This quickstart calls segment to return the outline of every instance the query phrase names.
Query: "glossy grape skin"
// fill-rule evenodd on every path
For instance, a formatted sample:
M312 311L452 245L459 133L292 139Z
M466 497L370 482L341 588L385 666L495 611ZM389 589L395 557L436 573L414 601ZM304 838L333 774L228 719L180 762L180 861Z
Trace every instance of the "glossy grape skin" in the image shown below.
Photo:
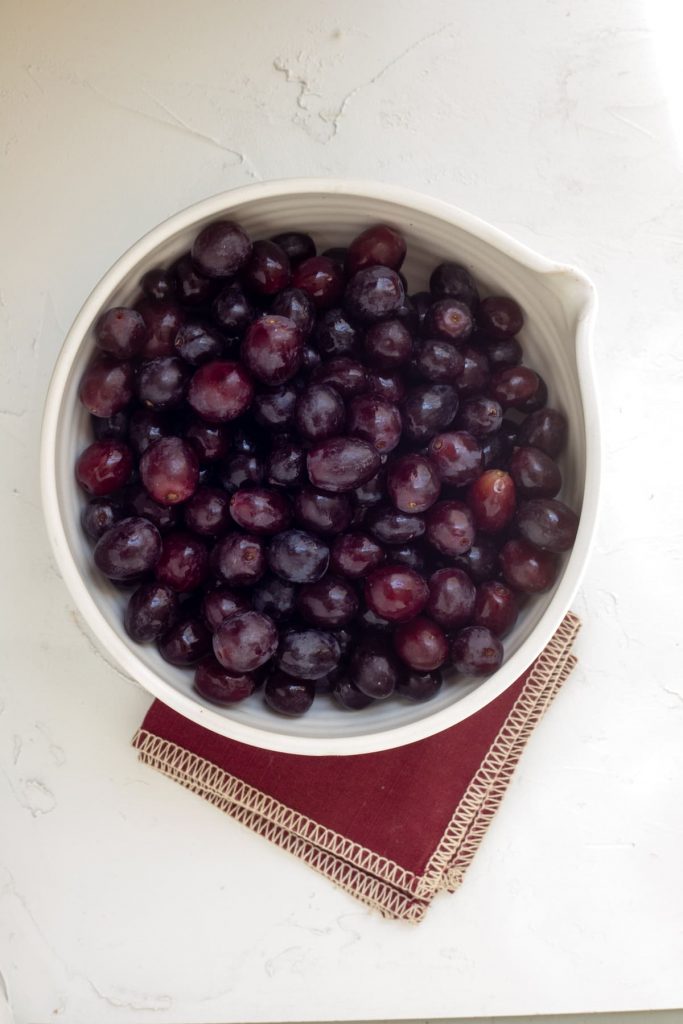
M186 253L177 260L173 268L175 276L175 291L180 301L186 305L197 306L207 303L213 296L216 290L217 282L199 273L193 263L190 254Z
M406 364L413 354L413 341L409 328L399 319L388 319L370 325L364 335L363 345L366 357L372 366L379 370L394 370Z
M278 668L297 679L314 680L328 674L338 665L340 658L340 650L338 642L330 632L318 629L288 630L281 638L277 658Z
M376 450L367 442L357 438L333 437L316 444L307 454L307 470L309 479L315 488L335 493L339 493L353 490L372 477L379 470L380 458Z
M173 297L175 290L175 282L171 273L160 267L156 267L146 272L140 280L139 284L144 294L149 298L156 301L163 301Z
M401 376L397 373L391 373L387 371L367 373L367 390L372 394L392 404L398 404L402 402L406 396L407 390L404 382Z
M307 339L311 333L315 320L315 306L309 295L297 288L286 288L275 296L270 308L271 313L291 320L298 328L303 339Z
M244 595L230 589L221 587L217 589L208 591L204 596L201 607L203 617L211 632L215 632L224 620L237 612L250 610L249 602ZM254 608L258 611L265 611L260 608Z
M425 702L434 698L439 692L442 686L442 677L440 671L422 672L413 671L407 673L400 678L397 687L398 694L416 702Z
M314 343L317 350L324 359L329 359L353 355L357 352L359 345L358 332L346 318L342 310L338 307L326 311L318 318L314 333Z
M246 264L251 254L252 245L247 235L239 225L229 220L217 220L206 225L195 238L191 251L193 261L202 274L210 278L230 277L242 269Z
M513 366L496 372L492 375L490 386L491 395L505 409L512 408L523 410L528 407L528 403L536 397L541 386L541 379L536 372L525 366Z
M120 502L110 497L94 497L82 509L80 518L82 527L87 536L96 541L112 526L124 516L123 508Z
M213 653L221 665L229 671L238 674L252 672L267 662L275 654L278 644L278 632L272 619L262 613L251 611L237 612L223 621L213 634Z
M510 473L520 496L530 498L553 498L560 491L562 484L562 477L558 466L549 456L539 449L531 447L517 447L510 460Z
M356 360L345 357L341 357L327 361L316 367L311 376L312 383L330 385L345 398L350 398L356 395L361 394L369 389L369 377L364 366Z
M488 581L481 583L477 588L474 606L473 625L487 627L496 637L502 637L510 631L516 622L518 614L517 598L513 591L504 584L498 581Z
M223 354L225 346L223 339L214 329L203 324L194 322L183 325L178 332L174 340L174 348L177 354L186 362L194 366L220 358Z
M142 484L134 484L125 491L125 507L127 515L139 516L149 520L163 533L177 524L177 507L159 504L149 494Z
M476 584L496 577L498 573L498 550L497 545L493 538L478 534L469 550L454 559L454 565L464 570Z
M464 368L464 358L461 352L451 343L438 339L428 339L423 342L418 351L415 363L417 370L426 380L436 383L447 383L455 381Z
M159 654L169 663L179 667L184 667L195 664L209 654L211 649L211 634L202 620L194 615L183 618L169 628L163 635L158 643Z
M344 308L355 323L368 324L391 317L403 304L405 297L404 287L397 273L388 267L372 266L360 270L351 277L344 294Z
M157 582L143 584L137 588L129 598L124 617L124 627L129 637L137 643L152 642L161 637L171 626L178 613L179 601L175 592L169 587Z
M520 503L515 520L517 530L525 540L539 548L558 553L571 549L575 539L579 523L578 517L574 511L561 501L555 500L534 499Z
M387 699L395 690L402 674L398 660L387 639L377 634L369 633L362 637L352 652L349 667L349 678L358 690L366 696L378 700Z
M130 407L120 410L111 417L101 418L90 415L90 425L94 436L96 440L114 440L126 442L128 439L128 432L130 421Z
M429 283L431 294L437 299L449 297L456 299L470 307L474 306L478 301L478 292L476 284L470 272L462 265L452 262L443 262L433 269Z
M219 474L221 484L228 493L233 493L244 485L259 485L264 479L264 467L262 462L257 456L241 452L235 455L222 466Z
M488 389L491 377L489 360L484 352L473 347L465 347L462 351L464 366L455 383L460 398L463 399L476 396Z
M238 282L231 282L224 287L215 298L212 305L212 312L214 320L230 339L239 339L244 335L255 315L255 308L242 287Z
M388 267L396 271L400 269L406 254L406 243L404 237L397 231L385 224L378 224L365 230L352 241L347 250L345 264L346 273L350 276L367 267L378 266Z
M296 609L297 586L274 575L266 575L251 592L251 596L253 609L272 618L279 625L288 621L294 616Z
M275 670L267 679L264 691L264 699L267 705L274 711L288 717L297 717L306 713L313 704L315 697L315 686L313 682L299 678L294 678L283 671Z
M355 711L364 709L374 703L373 698L361 692L347 676L341 676L334 684L332 688L333 695L338 703L346 710L350 710Z
M523 353L521 345L515 337L507 339L494 341L486 344L486 354L492 371L496 371L515 366L521 364Z
M270 430L282 430L291 426L294 420L294 415L299 395L298 391L291 381L278 387L257 393L254 398L251 411L257 423Z
M151 444L163 437L171 435L171 429L167 417L162 413L153 409L144 407L137 407L131 413L128 426L128 442L137 456L141 456Z
M515 486L511 476L503 470L492 469L484 472L468 489L467 499L477 530L486 533L499 533L510 523L514 515L516 506L516 495Z
M145 405L156 410L161 411L178 408L183 402L191 371L183 359L173 356L166 356L145 362L141 367L136 380L136 387L139 400Z
M402 421L398 407L376 396L367 394L354 397L349 403L346 429L349 434L369 442L379 453L388 453L396 447L401 439Z
M334 629L347 625L355 616L358 609L358 600L354 588L345 580L327 573L320 581L302 586L297 597L297 607L302 617L308 624L326 629Z
M332 545L330 556L330 567L331 571L341 576L355 580L362 579L373 569L380 565L384 560L385 555L383 549L371 536L361 531L353 531L337 536Z
M257 537L232 532L217 542L211 554L212 568L220 580L231 586L251 586L264 575L266 568L266 553L264 543Z
M415 541L425 534L425 521L421 516L402 512L391 507L379 506L371 510L366 520L366 526L375 539L383 545L401 545Z
M353 512L351 502L348 496L344 494L328 494L317 491L312 488L302 488L296 495L293 502L295 518L300 525L309 530L326 535L330 535L340 533L348 527L351 521Z
M91 415L103 418L111 417L127 406L133 397L133 373L130 363L120 361L108 355L101 355L85 371L81 379L79 390L80 401Z
M125 485L130 478L133 468L133 454L127 445L117 440L94 441L79 456L76 463L76 478L80 486L91 496L102 497L113 493Z
M207 577L209 568L207 547L201 539L183 531L168 533L163 537L161 551L155 566L155 574L158 581L179 593L186 593L199 587Z
M241 352L242 360L252 375L266 385L275 386L286 382L296 375L302 364L303 354L303 336L294 322L285 317L274 315L265 315L254 321L248 329L242 343Z
M294 413L294 422L299 435L310 441L320 441L339 434L343 428L346 416L344 402L336 389L326 384L312 384L299 396Z
M523 327L524 317L521 309L514 299L494 296L483 299L478 306L477 315L477 321L482 330L491 337L498 340L503 340L515 336Z
M425 606L429 597L429 591L425 580L417 573L405 565L386 565L378 568L371 572L366 579L364 587L364 595L367 606L379 617L391 622L404 622L416 616Z
M269 484L285 487L299 487L305 481L305 451L301 446L287 441L283 441L273 448L266 462L265 475Z
M465 553L471 546L474 540L475 532L474 522L471 511L463 502L455 500L440 501L430 509L426 516L426 537L430 544L441 554L454 557Z
M195 372L190 382L187 394L187 402L199 416L211 423L222 423L235 419L246 411L252 402L254 391L253 384L245 369L238 363L226 360L216 360L202 365Z
M494 636L489 629L479 626L468 626L457 634L452 642L451 655L454 666L459 673L466 675L482 676L491 674L496 671L502 662L503 652L503 647L498 638Z
M253 243L251 255L242 271L241 278L246 288L252 293L259 296L271 296L283 290L289 283L291 274L289 258L283 249L275 242L271 240L258 240Z
M438 434L429 442L428 453L437 473L443 482L456 487L465 486L478 478L483 471L483 460L482 449L476 438L464 431L452 431Z
M554 553L537 548L524 539L515 538L506 542L501 549L499 557L504 580L512 589L527 593L539 593L547 591L555 582L559 569L558 558Z
M530 414L520 426L517 439L519 444L538 448L553 459L557 458L566 447L568 428L566 417L560 412L551 408L542 408Z
M326 573L329 562L329 548L323 541L309 533L298 530L290 530L278 534L271 542L268 552L268 563L272 571L285 580L292 583L304 583L315 582Z
M183 514L185 525L192 531L200 536L212 538L227 532L231 525L230 508L229 498L223 489L209 486L200 486L184 505Z
M460 569L454 567L438 570L429 578L429 597L425 611L434 621L446 629L460 628L468 624L473 617L477 592L468 574Z
M128 360L140 354L147 335L147 330L143 317L136 310L124 307L115 307L108 310L100 316L95 328L95 338L97 347L110 356L118 360Z
M386 469L382 466L375 475L359 487L354 489L353 495L357 505L361 507L373 507L386 499Z
M230 436L227 428L218 424L210 424L194 415L188 422L184 432L185 440L190 442L196 453L200 463L211 463L226 459L230 446Z
M311 298L317 310L323 310L338 304L342 296L344 288L344 275L341 267L334 261L324 256L315 256L301 262L294 271L292 277L292 285L306 293Z
M440 494L441 484L434 464L424 456L416 454L410 454L398 458L390 465L387 475L387 491L394 505L401 511L408 513L423 513L436 502Z
M116 523L100 537L95 547L93 557L96 566L104 575L113 580L122 581L133 579L153 568L161 552L161 537L156 527L149 521L140 517L126 517Z
M432 436L449 426L457 414L459 402L456 390L451 385L430 383L412 388L408 393L402 408L405 437L414 442L428 442Z
M394 647L401 660L416 672L431 672L439 668L446 662L449 652L447 639L442 629L435 623L422 615L400 625L394 633Z
M279 491L266 488L251 488L237 490L230 499L230 514L238 526L254 534L275 534L287 528L291 520L291 509L288 499Z
M487 470L502 470L509 471L509 464L513 446L508 439L507 433L501 429L490 434L482 436L480 440L482 450L484 467Z
M467 399L461 403L456 423L459 429L467 432L477 438L483 437L492 433L501 427L503 416L502 409L499 403L492 399L482 396Z
M256 682L252 673L233 674L226 669L212 656L208 656L197 665L194 678L194 689L205 699L220 706L230 706L249 698L256 688Z
M404 565L412 569L422 576L425 572L425 559L424 554L418 546L406 544L392 547L390 553L392 563L397 564Z
M443 298L432 303L427 312L423 330L430 337L443 340L461 346L472 335L473 325L472 313L466 304L454 298Z
M163 505L172 505L187 500L194 492L198 484L199 474L198 461L193 448L179 437L166 437L155 442L145 451L140 460L140 473L143 484L153 499Z
M185 321L185 316L179 305L172 299L157 302L144 298L137 303L136 308L144 320L147 332L142 348L138 354L146 359L152 359L163 356L170 356L174 354L173 343L176 336Z
M284 232L272 237L272 241L278 245L284 252L287 256L292 266L299 264L304 260L314 257L317 252L315 243L312 237L307 233L295 231Z

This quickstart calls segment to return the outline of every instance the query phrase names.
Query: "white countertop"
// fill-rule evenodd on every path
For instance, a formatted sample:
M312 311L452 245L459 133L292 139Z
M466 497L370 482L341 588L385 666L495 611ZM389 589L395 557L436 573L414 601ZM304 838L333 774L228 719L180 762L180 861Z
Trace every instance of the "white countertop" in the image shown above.
M6 4L0 50L2 249L0 255L2 549L0 736L0 960L19 1022L217 1022L494 1015L680 1007L683 1003L683 673L681 637L683 366L683 192L680 163L683 123L669 121L665 56L675 56L674 5L621 0L485 3L474 0L355 0L82 2ZM596 281L602 306L596 345L604 414L605 486L600 536L574 609L584 618L577 670L530 745L501 810L459 893L438 899L420 927L384 921L302 865L139 763L128 744L150 698L113 668L84 634L48 551L39 508L37 458L42 397L64 332L91 286L127 246L168 214L206 195L255 179L325 174L366 176L413 186L473 211L553 258L576 263Z

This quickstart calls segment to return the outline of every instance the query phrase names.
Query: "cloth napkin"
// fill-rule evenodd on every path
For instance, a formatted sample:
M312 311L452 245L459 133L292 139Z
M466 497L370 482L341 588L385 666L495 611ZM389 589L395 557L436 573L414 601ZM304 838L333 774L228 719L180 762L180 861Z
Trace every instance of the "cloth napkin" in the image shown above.
M462 722L438 734L400 748L364 755L340 757L310 757L272 752L226 739L188 720L160 702L154 701L133 741L139 758L300 859L385 916L419 922L437 893L457 890L501 801L529 737L576 663L571 651L580 621L570 612L540 656L521 677L492 703Z

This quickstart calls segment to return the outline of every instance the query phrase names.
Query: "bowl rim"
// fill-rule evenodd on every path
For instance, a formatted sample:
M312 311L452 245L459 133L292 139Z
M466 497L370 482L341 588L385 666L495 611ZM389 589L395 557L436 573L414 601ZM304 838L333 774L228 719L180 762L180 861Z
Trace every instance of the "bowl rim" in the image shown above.
M41 431L40 474L43 512L47 533L60 573L88 628L124 672L157 698L187 718L219 734L252 746L293 754L319 756L364 754L402 746L443 731L481 710L501 694L532 664L558 627L578 589L595 536L599 499L601 451L599 413L591 338L597 310L596 292L589 278L576 268L546 258L487 222L447 202L402 186L361 179L300 177L259 182L223 191L189 206L165 219L128 248L99 280L86 299L68 331L58 355L48 387ZM205 218L222 215L244 202L305 193L355 195L396 204L443 220L485 242L534 272L555 280L572 295L578 317L574 343L585 430L586 461L583 502L578 534L556 592L530 635L493 675L460 700L415 722L379 731L344 737L310 737L273 732L226 717L175 689L139 660L132 647L117 635L99 610L70 553L58 499L57 474L57 433L63 392L73 362L98 310L114 287L144 257L172 235Z

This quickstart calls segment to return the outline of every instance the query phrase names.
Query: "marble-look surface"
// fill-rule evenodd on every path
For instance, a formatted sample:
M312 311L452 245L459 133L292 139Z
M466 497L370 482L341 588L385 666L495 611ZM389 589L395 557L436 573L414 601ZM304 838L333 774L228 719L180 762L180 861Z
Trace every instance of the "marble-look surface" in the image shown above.
M670 118L666 57L676 37L674 5L623 0L481 3L476 0L350 0L106 2L11 2L5 5L0 50L2 248L0 252L2 550L0 728L0 958L19 1022L217 1022L485 1015L677 1007L683 1005L683 667L681 653L683 358L683 214L680 154L683 126ZM61 338L87 292L123 249L168 214L206 195L256 179L328 172L399 182L454 201L549 255L582 266L598 285L602 310L596 340L605 425L605 495L599 538L575 607L586 621L578 643L579 668L531 743L510 792L459 894L438 899L420 927L385 922L320 877L137 762L128 743L150 700L93 647L54 568L42 528L36 467L42 399Z

